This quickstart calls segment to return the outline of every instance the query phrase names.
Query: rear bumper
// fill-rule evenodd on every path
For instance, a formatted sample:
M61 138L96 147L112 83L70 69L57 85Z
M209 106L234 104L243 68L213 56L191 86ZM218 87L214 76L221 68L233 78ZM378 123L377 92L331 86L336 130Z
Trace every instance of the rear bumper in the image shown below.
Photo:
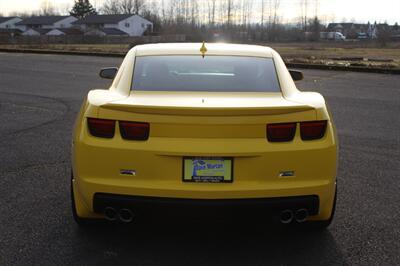
M93 198L93 206L94 212L101 214L107 206L117 209L129 208L135 213L155 214L160 215L164 213L185 214L183 215L196 214L200 214L225 215L230 213L234 215L247 213L264 214L274 214L286 209L295 210L303 208L307 209L310 215L317 215L319 212L319 197L315 195L286 197L266 198L242 199L192 199L170 198L135 196L122 195L103 193L96 193Z

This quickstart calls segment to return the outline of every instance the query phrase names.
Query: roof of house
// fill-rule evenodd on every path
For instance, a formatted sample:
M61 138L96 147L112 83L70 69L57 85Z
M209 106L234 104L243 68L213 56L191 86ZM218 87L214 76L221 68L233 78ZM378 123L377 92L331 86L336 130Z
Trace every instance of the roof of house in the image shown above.
M19 18L15 16L13 17L0 17L0 23L3 23L9 20L16 18Z
M24 32L25 33L30 32L28 31L33 31L37 32L41 35L44 35L53 29L44 29L40 28L36 28L34 29L30 29Z
M72 28L58 28L56 29L68 35L82 35L83 33L80 29Z
M85 17L84 18L74 22L73 24L116 24L121 21L135 15L129 14L118 14L114 15L89 15Z
M351 28L356 24L352 23L329 23L327 28L330 29L334 29L338 28L345 29L349 29Z
M34 16L23 20L22 21L17 23L16 25L51 25L57 22L66 18L71 17L69 16Z
M329 23L327 28L328 30L343 29L347 30L352 29L363 29L368 28L368 24L352 23Z

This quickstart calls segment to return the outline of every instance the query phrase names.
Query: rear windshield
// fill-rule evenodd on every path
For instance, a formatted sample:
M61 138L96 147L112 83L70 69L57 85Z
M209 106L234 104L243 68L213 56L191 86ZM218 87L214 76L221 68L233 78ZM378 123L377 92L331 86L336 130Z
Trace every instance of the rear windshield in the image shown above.
M181 91L234 92L280 92L280 89L273 60L268 58L233 56L201 56L184 56L150 56L136 57L132 86L132 90L151 91Z

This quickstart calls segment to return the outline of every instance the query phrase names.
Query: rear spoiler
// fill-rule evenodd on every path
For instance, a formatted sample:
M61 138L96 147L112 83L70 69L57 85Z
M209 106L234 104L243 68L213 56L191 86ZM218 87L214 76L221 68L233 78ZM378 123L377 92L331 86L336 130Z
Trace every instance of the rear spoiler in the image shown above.
M251 107L188 107L166 106L137 105L129 105L123 104L109 103L100 106L101 108L141 114L175 115L186 116L196 115L201 116L235 116L258 115L278 115L315 110L312 106L299 104L283 106L273 106Z

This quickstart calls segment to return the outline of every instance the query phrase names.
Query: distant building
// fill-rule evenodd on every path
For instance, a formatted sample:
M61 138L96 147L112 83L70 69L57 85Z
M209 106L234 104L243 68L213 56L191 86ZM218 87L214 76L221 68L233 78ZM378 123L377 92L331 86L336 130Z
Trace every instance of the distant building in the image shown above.
M31 28L21 34L24 36L39 36L43 35L50 36L55 36L74 35L83 35L83 33L81 30L74 28L57 28L53 29L35 28Z
M80 29L74 28L59 28L57 29L53 29L47 32L45 35L50 36L55 36L72 35L83 35L83 33Z
M369 28L368 24L347 23L330 23L327 28L328 33L329 32L339 32L343 34L347 39L357 39L360 33L364 33L365 34L368 32Z
M69 28L71 27L73 22L77 21L77 18L76 18L72 16L32 16L34 17L27 18L15 24L18 26L23 27L24 27L23 31L27 31L29 29L48 29L65 28Z
M90 15L73 23L75 25L79 25L85 34L98 33L100 36L125 35L120 32L122 32L130 36L142 36L146 32L152 32L153 28L153 23L142 17L137 15L125 14L119 14L117 15Z
M21 21L22 21L22 19L18 17L0 17L0 29L8 29L12 30L13 29L24 30L24 28L20 26L15 25Z
M357 39L361 40L368 39L374 39L378 38L380 32L384 32L384 31L388 32L392 39L396 39L400 34L399 26L397 25L390 26L386 23L376 23L372 24L368 22L367 24L349 23L330 23L327 28L327 32L339 32L343 34L347 39Z

